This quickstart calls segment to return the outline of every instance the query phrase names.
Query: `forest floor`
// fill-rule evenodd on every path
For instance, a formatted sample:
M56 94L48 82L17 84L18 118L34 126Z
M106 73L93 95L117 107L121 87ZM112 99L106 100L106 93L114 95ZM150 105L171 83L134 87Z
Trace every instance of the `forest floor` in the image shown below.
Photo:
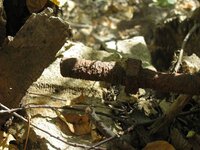
M156 91L149 89L141 89L135 94L127 96L124 92L124 86L118 85L112 85L108 83L61 77L59 64L62 57L73 57L93 60L110 61L118 61L123 58L136 58L142 60L144 68L161 71L169 73L173 67L174 57L178 50L181 46L185 37L190 31L194 25L183 27L179 23L192 16L194 10L200 6L199 2L194 0L178 0L173 4L167 1L152 2L151 0L87 0L83 1L79 0L68 0L59 13L59 17L66 21L70 24L72 30L73 38L66 43L57 55L57 60L44 70L42 75L29 89L22 103L26 108L30 121L38 128L35 129L18 121L9 129L9 133L15 137L15 140L7 135L7 142L14 141L16 142L9 145L17 150L26 145L28 149L129 149L160 150L164 149L171 150L177 149L186 150L192 149L196 150L200 149L200 120L199 114L200 108L199 97L174 93ZM194 73L200 70L198 55L191 57L187 57L185 68L183 66L178 72ZM179 19L175 26L172 22L177 18ZM168 31L174 33L170 36ZM0 147L6 146L0 143ZM178 39L176 43L172 41ZM18 130L23 131L19 134Z

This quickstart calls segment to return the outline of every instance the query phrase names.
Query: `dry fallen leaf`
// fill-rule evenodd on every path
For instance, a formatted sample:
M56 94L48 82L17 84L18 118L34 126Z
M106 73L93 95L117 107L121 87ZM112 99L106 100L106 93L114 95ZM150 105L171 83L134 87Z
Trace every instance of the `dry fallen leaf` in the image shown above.
M16 139L10 134L8 134L2 131L0 131L0 149L3 150L18 150L18 148L14 145L10 144L10 141L14 141Z
M100 142L103 138L103 136L102 136L97 132L96 127L93 123L91 126L91 129L92 127L91 134L92 142L97 143L95 142Z
M56 110L57 115L68 127L71 132L76 135L82 135L89 134L91 131L91 127L89 119L90 118L86 115L72 114L62 115L61 112L60 112Z
M82 90L81 95L76 98L75 98L71 101L71 105L79 104L84 102L85 101L85 97L83 93L83 92Z
M97 143L95 142L100 142L103 138L101 135L96 132L96 130L92 130L91 133L92 142Z
M147 144L143 149L144 150L175 150L175 148L170 144L166 141L165 141L159 140L161 141L154 141Z

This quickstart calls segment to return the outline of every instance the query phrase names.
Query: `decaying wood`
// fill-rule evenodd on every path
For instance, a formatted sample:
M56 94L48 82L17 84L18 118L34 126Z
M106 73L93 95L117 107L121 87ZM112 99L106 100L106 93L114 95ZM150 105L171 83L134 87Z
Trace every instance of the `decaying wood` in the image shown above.
M129 93L133 92L138 88L149 88L160 91L167 92L171 92L187 94L200 94L200 76L197 74L193 75L187 74L171 74L153 71L148 69L143 69L138 62L132 59L128 59L125 63L115 62L104 62L98 61L84 60L73 58L66 58L61 62L60 66L62 76L89 80L100 81L105 81L111 83L125 85L127 89L126 89Z
M23 96L25 95L26 91L33 82L36 81L43 71L50 63L54 61L56 52L62 47L66 40L66 38L70 38L71 34L68 24L62 21L58 18L49 15L52 13L50 9L48 9L38 14L32 14L25 24L16 35L12 41L11 41L0 50L0 69L1 67L0 75L0 102L10 108L18 107Z

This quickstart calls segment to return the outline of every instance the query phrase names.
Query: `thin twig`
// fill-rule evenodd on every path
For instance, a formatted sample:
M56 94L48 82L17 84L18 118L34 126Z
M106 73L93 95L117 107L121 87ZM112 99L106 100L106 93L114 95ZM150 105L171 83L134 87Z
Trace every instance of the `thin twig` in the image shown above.
M71 22L67 22L71 27L76 28L85 28L89 29L93 27L92 25L84 24L80 24Z
M89 148L90 146L79 144L75 143L67 142L59 137L58 137L54 135L53 135L47 131L43 129L36 126L35 124L31 123L30 124L31 126L45 133L58 140L66 144L74 147ZM28 120L22 116L15 112L12 113L12 114L25 122L28 123ZM10 110L9 108L4 105L0 103L0 107L4 108L2 109ZM105 150L105 148L99 147L97 148L93 148L96 149L101 150Z
M118 135L113 135L115 136L112 136L101 141L95 144L86 150L90 150L101 145L113 140L118 137L116 136Z
M125 135L131 132L136 128L134 127L148 125L153 123L157 120L159 120L157 119L155 119L153 120L147 121L140 123L136 123L131 126L125 130L123 135ZM115 139L116 138L120 138L123 136L118 137L120 136L115 135L113 136L112 136L101 141L95 144L89 148L87 149L89 150L98 146L102 146L101 145L111 141ZM161 116L161 117L158 119L162 118L164 117L162 116Z
M31 105L33 104L29 105L30 104L26 105L22 108L26 109L35 108L39 108L54 109L65 109L79 111L84 112L84 111L86 107L84 106L57 106L43 105Z
M27 92L30 96L30 94L33 95L39 96L46 97L56 100L65 101L65 102L69 100L65 99L64 99L53 96L51 96L43 94L31 92Z
M179 69L182 62L183 55L186 45L189 40L189 39L196 29L200 27L200 24L195 24L188 33L185 37L183 41L179 55L178 60L174 68L173 73L177 73Z
M7 113L9 114L15 112L25 109L23 108L12 108L14 109L6 110L0 110L0 114Z
M63 106L59 107L58 105L58 107L54 106L53 107L48 105L27 105L22 108L14 109L15 110L22 110L23 108L26 109L32 108L32 109L36 108L40 108L53 109L68 110L75 111L84 112L85 114L85 109L89 106L76 105L78 106ZM96 112L97 114L103 116L117 120L124 122L126 120L119 118L121 117L117 117L106 113L100 112ZM14 111L10 111L8 113L12 112ZM4 113L6 112L5 110Z
M0 110L0 114L6 113L10 113L8 114L19 111L26 109L30 109L30 108L34 109L38 108L53 109L71 110L74 111L85 112L86 107L89 107L87 106L80 106L82 105L74 106L60 106L56 107L58 106L42 105L34 105L30 104L32 105L26 105L20 108L15 108L7 110ZM108 117L113 119L118 120L122 122L124 122L126 121L122 118L118 117L105 113L97 111L96 112L97 114L103 116Z
M28 126L26 139L25 143L24 150L27 150L27 146L30 133L30 122L31 124L30 120L31 122L30 118L31 119L29 115L28 116Z
M181 116L185 116L193 114L198 113L200 112L200 108L198 108L193 110L192 110L179 113L177 116L177 117Z
M111 137L116 135L110 128L105 125L99 117L92 108L88 107L86 109L86 114L88 114L92 122L93 123L94 123L97 129L106 137Z

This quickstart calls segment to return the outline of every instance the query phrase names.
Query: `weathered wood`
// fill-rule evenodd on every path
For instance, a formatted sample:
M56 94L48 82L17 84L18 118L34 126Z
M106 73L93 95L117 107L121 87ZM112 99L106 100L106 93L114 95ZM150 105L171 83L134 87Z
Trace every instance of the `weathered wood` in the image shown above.
M30 85L41 75L43 71L50 63L54 61L56 52L61 48L66 41L66 38L68 38L72 35L68 24L58 18L51 16L52 10L48 9L38 14L32 14L25 24L16 35L13 40L1 49L0 54L0 69L1 67L0 76L0 102L10 108L18 107L22 98L25 94Z
M68 59L63 59L60 65L61 72L62 76L89 80L100 81L104 81L115 84L120 84L124 85L129 89L125 90L130 92L136 90L138 88L149 88L160 91L167 92L171 92L187 94L195 94L200 95L200 76L197 74L193 75L189 74L171 74L153 71L152 70L140 68L139 63L132 61L127 61L123 64L118 62L107 62L95 61L72 58L66 58ZM132 72L131 75L129 75L129 72ZM133 66L131 67L126 66ZM135 85L135 89L134 88Z

